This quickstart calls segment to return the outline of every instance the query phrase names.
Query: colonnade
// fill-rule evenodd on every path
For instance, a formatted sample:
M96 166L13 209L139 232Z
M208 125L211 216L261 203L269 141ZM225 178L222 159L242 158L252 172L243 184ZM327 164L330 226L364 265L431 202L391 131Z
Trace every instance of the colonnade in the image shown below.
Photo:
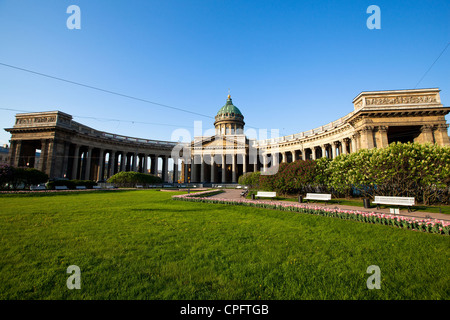
M164 182L169 182L169 155L131 151L122 151L110 149L98 148L90 146L78 145L74 145L72 157L69 152L66 156L71 157L66 161L72 165L72 169L65 174L72 179L97 180L96 181L106 180L113 175L122 171L131 171L143 173L148 173L159 176L163 179ZM161 168L159 163L160 158L162 163Z

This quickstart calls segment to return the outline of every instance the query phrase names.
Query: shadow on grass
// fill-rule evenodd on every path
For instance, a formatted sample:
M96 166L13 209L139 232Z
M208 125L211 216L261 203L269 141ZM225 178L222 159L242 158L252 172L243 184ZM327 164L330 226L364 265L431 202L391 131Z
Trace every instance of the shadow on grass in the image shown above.
M3 197L44 197L55 196L81 194L90 194L94 192L98 194L99 193L108 193L115 192L115 193L119 192L133 191L131 190L122 190L118 189L106 190L101 190L89 189L87 190L82 190L60 191L55 191L51 190L45 191L39 191L21 192L13 193L15 192L9 193L0 193L0 198Z

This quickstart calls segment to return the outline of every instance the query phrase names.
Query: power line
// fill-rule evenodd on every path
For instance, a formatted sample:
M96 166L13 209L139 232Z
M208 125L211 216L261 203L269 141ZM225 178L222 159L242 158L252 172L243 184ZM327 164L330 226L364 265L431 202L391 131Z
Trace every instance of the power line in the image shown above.
M424 74L420 80L418 82L414 88L415 90L419 84L424 78L426 75L431 69L438 60L446 50L449 47L450 43L449 41L446 46L439 55L429 68Z
M26 72L45 77L64 82L80 86L99 91L119 96L134 100L167 108L196 115L209 118L213 118L213 117L184 109L171 106L155 102L125 94L112 91L74 81L50 75L19 67L3 63L0 62L0 65Z
M141 124L152 125L169 126L183 128L193 128L193 126L178 125L172 124L159 123L147 122L132 120L110 119L112 118L102 118L89 116L85 116L73 115L73 117L77 118L94 119L92 120L103 121L120 122L124 123ZM0 106L0 110L4 110L18 112L22 112L29 113L33 112L33 111L8 108L1 108Z
M76 85L103 92L130 99L171 109L200 116L205 117L210 119L214 119L214 117L199 113L191 111L181 108L171 106L151 101L146 99L140 98L125 94L89 85L58 77L43 73L24 68L23 68L0 62L0 65L14 69L45 77L56 80ZM259 128L248 125L247 124L247 127L255 129L261 129Z
M150 104L156 105L162 107L184 112L192 114L211 119L215 118L201 113L195 112L180 108L171 106L141 98L136 97L121 93L105 89L70 80L35 71L28 69L23 68L0 62L0 65L10 68L26 72L40 76L56 80L65 82L79 86L99 91L130 99ZM255 129L260 129L258 128L247 125L247 127Z

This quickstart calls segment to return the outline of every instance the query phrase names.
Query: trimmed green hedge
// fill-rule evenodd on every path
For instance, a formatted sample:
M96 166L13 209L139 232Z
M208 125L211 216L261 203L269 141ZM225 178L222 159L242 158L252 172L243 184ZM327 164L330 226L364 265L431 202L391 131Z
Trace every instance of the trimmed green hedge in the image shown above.
M2 165L0 168L0 189L6 188L7 189L16 189L23 184L24 188L27 189L32 185L36 185L47 182L49 178L47 174L38 170L33 168L23 167L14 167L7 165Z
M118 187L134 187L139 184L145 185L152 184L162 183L163 182L161 178L157 176L153 175L130 171L127 172L123 171L114 175L107 180L108 183L112 183Z
M76 186L84 186L88 189L92 189L92 187L98 184L94 181L88 180L54 180L56 181L51 181L47 183L47 189L51 190L55 190L55 186L65 186L69 189L76 189Z

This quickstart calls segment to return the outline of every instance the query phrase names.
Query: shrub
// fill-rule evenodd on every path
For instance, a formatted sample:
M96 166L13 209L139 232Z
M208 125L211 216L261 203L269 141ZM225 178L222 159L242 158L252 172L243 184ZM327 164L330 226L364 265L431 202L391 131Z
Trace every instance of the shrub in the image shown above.
M114 175L107 180L108 183L112 183L119 187L134 187L138 184L153 184L162 182L161 178L150 174L146 174L142 173L129 171L129 172L122 171Z
M22 176L23 178L23 182L26 188L31 186L32 185L36 185L47 182L49 178L47 174L43 172L33 168L22 168L23 172Z
M47 183L47 189L55 189L55 186L65 186L69 189L76 189L76 186L84 186L88 189L92 189L93 185L94 186L98 184L94 181L90 180L55 180Z
M251 188L258 188L259 186L260 176L260 172L258 171L256 172L250 172L243 175L239 177L238 182L240 184L249 186Z
M444 203L449 202L450 172L450 147L443 147L432 144L404 143L393 143L382 149L361 150L353 154L339 156L332 160L327 170L328 180L328 185L337 190L347 193L351 186L362 193L366 197L373 197L377 195L414 197L425 204L435 203L439 202Z
M297 194L304 193L310 190L312 185L314 185L317 174L317 162L310 160L298 160L291 163L281 163L276 174L272 175L260 175L260 188L269 191L275 191L282 194Z
M13 178L13 170L14 168L8 165L1 165L0 168L0 189L6 188L7 184L11 183L11 182Z
M0 188L6 188L6 185L8 188L17 189L22 183L24 188L28 188L32 185L35 185L47 182L48 180L48 175L38 170L33 168L23 167L18 168L6 165L0 166Z

